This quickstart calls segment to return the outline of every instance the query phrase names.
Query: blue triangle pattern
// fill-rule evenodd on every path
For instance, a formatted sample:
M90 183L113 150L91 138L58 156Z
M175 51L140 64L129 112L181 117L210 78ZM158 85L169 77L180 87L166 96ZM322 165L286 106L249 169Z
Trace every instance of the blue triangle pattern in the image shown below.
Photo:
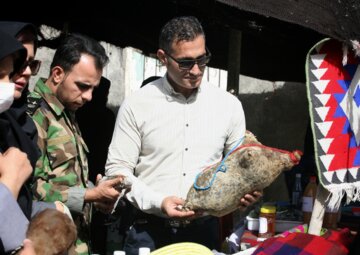
M358 144L357 143L354 135L351 135L350 141L349 144L349 148L353 148L358 146Z
M345 96L345 93L334 93L333 96L336 100L338 104L340 104Z
M337 80L337 83L343 88L344 92L344 93L349 89L351 82L351 80Z
M333 116L335 118L343 117L347 117L345 113L341 107L341 106L338 105L335 112Z
M346 122L345 120L344 126L342 132L342 134L346 134L350 132L352 132L349 121L348 120L346 116Z
M354 92L353 98L358 108L359 108L360 104L360 94L359 83L356 87L355 94Z

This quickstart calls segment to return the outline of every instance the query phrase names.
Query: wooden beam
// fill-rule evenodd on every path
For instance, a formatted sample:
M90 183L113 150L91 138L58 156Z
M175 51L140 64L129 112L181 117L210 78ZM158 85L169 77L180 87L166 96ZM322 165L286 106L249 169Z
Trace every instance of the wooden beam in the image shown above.
M236 95L238 94L239 90L239 86L240 78L239 80L240 71L241 49L242 36L242 32L238 30L233 29L229 29L229 38L228 57L228 61L227 59L228 65L227 90Z

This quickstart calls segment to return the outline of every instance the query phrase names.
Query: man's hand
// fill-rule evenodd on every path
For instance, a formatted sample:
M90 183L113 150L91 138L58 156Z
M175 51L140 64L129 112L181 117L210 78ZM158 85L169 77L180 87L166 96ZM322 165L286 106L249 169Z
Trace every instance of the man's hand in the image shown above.
M239 206L240 211L245 211L247 207L253 204L259 200L262 196L263 195L262 191L253 191L252 193L246 194L240 199Z
M33 169L28 158L26 153L24 153L17 148L11 147L2 154L0 152L0 182L7 186L7 187L12 193L15 199L17 199L20 190L22 186L26 181L31 174Z
M175 196L168 196L170 197L166 197L162 202L161 207L162 212L165 213L168 217L173 218L187 218L191 217L195 215L195 212L193 211L183 211L179 210L185 202L184 200Z
M85 201L88 202L115 202L118 197L121 193L115 188L123 181L124 177L122 176L118 176L112 179L101 181L102 177L99 173L97 176L96 183L96 187L91 189L87 189L86 193L85 194Z

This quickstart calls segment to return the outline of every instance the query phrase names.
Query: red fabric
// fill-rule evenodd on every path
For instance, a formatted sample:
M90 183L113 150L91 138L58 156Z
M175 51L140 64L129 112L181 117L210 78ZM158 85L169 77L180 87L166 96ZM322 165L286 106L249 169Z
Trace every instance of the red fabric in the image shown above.
M243 244L247 244L248 248L257 246L257 245L262 242L257 241L258 236L257 235L257 231L256 234L250 231L246 230L242 236L241 239L241 243Z
M304 233L292 233L284 237L278 237L270 238L261 243L257 249L255 250L253 254L262 255L297 255L295 254L304 255L346 255L349 251L347 247L353 241L353 237L348 229L344 229L340 231L330 231L324 236L316 236Z

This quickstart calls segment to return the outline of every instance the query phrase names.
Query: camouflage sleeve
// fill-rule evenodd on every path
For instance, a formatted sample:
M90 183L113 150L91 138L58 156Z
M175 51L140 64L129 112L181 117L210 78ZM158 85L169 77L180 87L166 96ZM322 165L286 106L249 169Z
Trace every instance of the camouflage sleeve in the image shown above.
M33 113L32 117L36 125L38 132L38 145L41 151L41 155L36 164L34 175L34 183L33 187L35 199L48 202L60 201L69 207L70 210L81 213L84 205L85 187L79 185L79 176L74 170L74 163L76 155L76 148L72 148L72 137L62 131L61 123L57 125L56 117L48 110L43 108L39 108Z

